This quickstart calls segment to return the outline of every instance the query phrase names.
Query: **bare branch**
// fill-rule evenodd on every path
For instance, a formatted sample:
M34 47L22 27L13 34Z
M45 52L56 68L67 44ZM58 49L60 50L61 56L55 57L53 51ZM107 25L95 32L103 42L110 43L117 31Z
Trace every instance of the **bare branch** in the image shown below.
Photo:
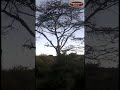
M25 22L25 21L21 19L21 18L10 13L4 10L2 10L0 11L6 14L12 18L13 18L20 22L26 29L34 38L35 36L35 35Z

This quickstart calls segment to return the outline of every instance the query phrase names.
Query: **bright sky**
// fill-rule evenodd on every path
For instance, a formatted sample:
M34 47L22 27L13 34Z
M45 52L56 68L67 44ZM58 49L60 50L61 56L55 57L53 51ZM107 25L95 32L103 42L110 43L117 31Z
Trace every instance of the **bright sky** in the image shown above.
M47 42L47 40L42 36L38 35L38 33L36 33L36 55L44 54L51 55L56 55L56 52L54 48L50 47L46 47L45 45ZM84 47L84 43L81 44L80 42L78 43L79 42L68 41L66 44L66 46L69 45L73 44L71 45L77 45L83 47ZM76 32L75 35L75 36L80 37L84 37L84 28L82 28L82 29ZM77 49L77 53L80 54L84 54L84 49L83 48L81 49L80 47L78 51ZM46 1L42 0L36 0L36 5L40 5L42 3ZM54 44L55 42L55 41L54 37L53 37L49 35L48 34L49 39L51 39ZM82 16L83 18L84 20L84 12Z

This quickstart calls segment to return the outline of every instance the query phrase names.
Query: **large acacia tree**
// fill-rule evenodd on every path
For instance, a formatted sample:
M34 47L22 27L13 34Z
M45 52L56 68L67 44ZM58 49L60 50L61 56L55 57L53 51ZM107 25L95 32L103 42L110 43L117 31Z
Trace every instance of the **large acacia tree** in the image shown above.
M85 0L85 19L84 23L85 27L85 33L88 34L92 37L91 33L98 33L94 35L102 34L102 37L108 36L110 37L106 40L105 38L104 41L107 42L112 44L112 41L114 44L114 39L117 45L118 41L119 40L117 40L119 36L118 35L119 28L117 26L115 27L108 26L106 27L96 27L95 23L92 21L91 21L97 14L101 12L101 13L108 10L110 11L112 7L113 7L119 4L119 0ZM23 26L28 33L30 33L31 36L35 37L35 33L31 29L27 22L22 18L21 19L20 15L24 15L28 17L35 18L35 13L33 14L27 13L29 12L24 12L21 8L21 7L25 7L32 11L30 12L35 12L36 10L35 0L5 0L1 0L2 6L1 11L2 15L4 14L11 18L11 23L8 23L7 27L2 25L2 34L4 34L8 33L8 31L14 30L13 25L16 21L19 22L20 22L21 26ZM89 44L86 44L85 49L87 55L85 55L86 60L87 59L96 60L100 60L99 56L103 56L101 60L105 59L106 55L108 55L110 53L116 53L117 56L118 52L118 48L112 47L104 47L104 49L100 49L100 47L102 47L106 45L102 45L95 49L95 47ZM114 60L108 56L109 60ZM95 56L95 54L97 51L98 53ZM78 37L77 40L80 40ZM87 37L86 38L85 40L87 40ZM85 35L87 36L89 35ZM100 41L99 39L98 41ZM70 10L70 7L69 8ZM38 33L38 30L37 31ZM55 47L56 49L56 46Z
M56 51L57 55L60 55L63 48L67 42L69 40L73 38L75 38L74 33L77 31L81 30L81 27L82 29L84 25L83 24L84 20L83 22L83 17L81 17L82 15L81 10L83 10L83 8L76 8L70 7L68 3L63 3L62 1L54 0L55 1L51 1L44 3L46 4L39 5L37 8L37 15L38 13L37 17L36 26L36 31L40 34L44 36L44 37L48 42L49 43L45 46L48 46L53 47ZM50 35L54 36L54 38L56 41L56 43L53 43L53 40L49 38ZM71 50L69 49L71 48L67 49L67 50Z

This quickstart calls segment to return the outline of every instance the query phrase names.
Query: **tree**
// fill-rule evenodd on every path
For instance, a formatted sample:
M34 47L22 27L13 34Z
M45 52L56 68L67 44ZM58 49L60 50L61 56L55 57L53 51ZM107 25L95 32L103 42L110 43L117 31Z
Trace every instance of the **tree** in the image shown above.
M61 55L63 47L64 47L68 40L72 39L72 37L76 37L74 35L74 33L82 29L84 25L83 26L84 22L82 18L81 19L82 14L79 12L84 9L82 8L74 8L69 6L68 3L62 3L62 1L58 0L53 0L55 1L50 1L45 3L45 5L42 5L38 6L37 10L37 14L38 12L39 14L37 18L37 22L36 25L37 29L36 30L39 34L43 35L45 39L49 42L46 46L53 47L55 49L58 56ZM54 42L49 38L49 35L51 35L55 37L56 41L56 43L52 43ZM71 49L66 49L69 50Z
M114 13L110 16L112 17L112 15L116 15L115 16L115 17L119 17L117 16L119 0L96 0L98 1L94 0L86 0L85 11L86 9L85 16L86 14L85 23L85 46L86 44L85 49L85 58L86 62L88 60L92 60L90 61L94 60L98 61L99 64L101 64L101 61L105 60L106 61L117 61L118 53L119 52L118 47L118 41L119 35L118 31L119 33L118 21L115 21L116 24L112 25L110 23L112 22L108 22L108 24L103 26L98 25L95 23L95 19L101 17L101 13L105 15L106 15L105 17L104 15L105 19L107 16L106 14L107 12L111 12Z
M10 31L11 33L13 30L13 32L18 29L20 28L18 27L21 26L19 27L23 27L23 30L25 30L31 35L28 38L32 39L35 38L35 32L33 31L36 31L32 28L30 26L29 21L28 23L25 19L27 18L24 18L24 16L28 18L31 18L33 21L34 23L35 17L35 0L23 0L25 1L21 0L1 0L1 20L2 18L1 23L2 21L1 28L1 35L4 36L8 35ZM33 41L32 40L32 43L30 39L29 41L25 38L25 43L23 42L24 43L23 46L25 47L29 47L27 48L31 49L35 48L35 45ZM20 26L17 26L14 25L17 24ZM33 27L35 26L33 23ZM1 50L1 53L3 50L5 49ZM0 68L1 70L1 66ZM26 41L27 40L27 43Z
M20 22L21 25L24 26L25 29L34 37L35 37L35 33L33 32L25 21L21 16L22 15L20 14L25 15L29 17L35 18L35 15L31 14L29 14L30 12L27 13L22 11L24 9L22 8L27 8L31 10L32 13L32 11L35 12L35 4L34 0L23 0L25 1L19 0L2 0L1 3L2 1L2 5L1 12L7 15L11 18L12 18L11 23L9 25L5 26L2 27L3 30L1 31L3 31L2 34L6 34L9 30L13 29L12 25L14 25L12 24L16 22L16 21ZM5 29L10 29L6 31L5 30Z
M26 31L34 38L35 38L35 34L34 30L30 27L29 22L28 23L25 19L24 21L23 15L26 17L33 18L31 19L35 20L35 9L36 11L35 7L36 9L35 5L35 1L33 0L23 0L25 1L19 0L3 0L1 1L2 5L1 11L2 15L2 18L5 14L7 18L8 16L9 18L9 19L7 23L5 24L2 23L2 27L1 34L4 35L8 34L10 31L15 31L13 30L20 28L18 27L16 28L14 24L16 23L20 23L18 24L25 28ZM36 48L35 47L35 46L34 42L31 42L31 40L26 40L24 44L21 46L26 47L30 49ZM28 11L25 11L26 10Z
M90 35L91 37L93 32L98 34L95 34L96 35L101 35L105 38L106 34L107 35L109 40L104 39L106 40L105 41L110 43L112 44L111 41L114 42L113 40L115 40L116 44L118 43L118 40L117 40L119 36L118 34L119 30L118 26L114 27L109 26L105 27L97 27L93 21L92 21L95 16L99 13L104 11L108 11L108 10L112 11L111 8L119 4L119 0L85 0L85 12L86 14L84 23L85 27L85 33L87 34L86 36ZM2 34L5 34L12 29L15 29L11 26L13 26L13 22L17 21L20 22L21 26L25 26L23 27L29 32L31 36L35 37L35 33L29 28L30 26L18 15L26 15L28 17L35 18L35 13L34 15L26 12L23 12L20 7L24 7L23 6L29 9L34 12L37 10L35 3L35 0L6 0L2 0L2 6L1 13L7 15L12 18L11 23L10 23L2 28ZM105 56L102 59L107 56L106 55L106 54L111 53L116 53L116 54L118 58L118 48L113 47L113 49L112 49L105 47L104 50L103 50L98 47L102 47L104 45L97 47L97 51L95 48L95 47L89 44L86 44L85 49L85 51L87 55L85 55L85 59L98 60L99 63L98 55L99 56ZM93 55L93 52L97 52L99 51L102 53L98 53L97 56ZM84 39L87 40L88 37ZM14 7L14 11L13 13L13 9ZM114 59L108 58L112 60ZM5 32L6 27L7 29ZM112 35L112 39L111 37ZM38 33L38 30L37 31ZM87 54L88 53L90 54Z

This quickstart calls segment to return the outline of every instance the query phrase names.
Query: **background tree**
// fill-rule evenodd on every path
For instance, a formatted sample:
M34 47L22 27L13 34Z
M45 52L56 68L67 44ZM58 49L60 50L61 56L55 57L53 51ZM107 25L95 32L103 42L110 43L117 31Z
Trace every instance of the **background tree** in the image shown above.
M53 47L56 51L57 55L59 55L63 52L61 52L63 48L66 44L68 41L69 40L73 38L73 37L77 37L74 34L78 31L82 29L84 25L83 24L84 21L83 20L82 13L80 13L83 8L74 8L69 6L68 3L63 3L62 1L58 0L53 0L55 1L50 1L45 3L45 4L38 6L37 11L38 14L36 26L37 27L36 31L40 34L44 36L44 37L49 43L45 46ZM55 40L56 38L56 43L53 43L53 39L52 41L49 37L50 35L54 37ZM71 49L67 49L68 52Z
M29 17L34 20L35 20L35 9L36 11L35 1L33 0L23 0L25 1L19 0L2 0L1 3L1 8L2 18L5 14L7 18L8 16L9 18L9 19L7 23L6 24L2 23L2 27L1 34L4 35L8 34L10 31L14 31L14 30L19 28L14 26L16 25L13 24L18 23L23 27L24 27L27 32L33 37L35 37L35 33L34 31L30 26L29 22L28 22L22 17ZM34 42L31 42L31 40L26 40L24 44L23 45L24 47L28 47L28 48L30 47L35 48ZM27 41L27 45L26 43Z
M7 31L4 30L10 28L9 29L9 30L12 29L13 22L14 24L16 20L17 21L20 22L23 27L24 25L24 29L25 27L27 31L34 37L35 37L35 35L33 31L32 31L28 25L21 16L22 13L22 15L26 15L26 16L35 18L35 15L30 14L22 11L23 8L28 7L26 8L33 10L31 11L35 12L35 4L34 0L24 0L26 1L18 0L4 0L0 1L2 2L2 7L1 12L7 15L12 18L11 23L9 25L5 26L2 27L2 28L4 31L1 33L4 34L8 32L8 29Z
M18 30L17 34L21 33L18 31L26 30L22 32L28 32L28 36L29 37L25 38L25 43L23 38L23 45L24 47L28 46L28 48L33 49L31 48L35 48L35 42L33 40L35 37L35 31L33 27L35 27L35 24L32 24L32 27L31 24L32 23L34 23L35 19L35 4L34 0L24 0L26 1L18 0L1 0L1 20L2 18L1 22L2 22L1 26L1 30L2 40L4 40L4 38L5 37L10 36L9 33L14 32ZM5 49L4 51L4 47L6 47L6 45L3 45L3 43L4 41L2 42L3 48L2 46L3 51L2 49L3 52L2 61L5 54L6 56L6 52L4 55ZM27 22L29 21L25 19L27 18L31 19L29 20L34 22ZM16 40L19 36L17 37L16 37L15 35ZM29 39L29 40L26 39L30 38ZM5 40L5 42L6 41L8 40ZM8 51L7 53L9 53ZM21 29L23 30L20 30ZM22 38L22 35L21 36ZM12 40L11 41L12 43Z
M116 20L114 24L115 25L111 25L112 21L110 22L106 25L101 26L96 24L96 20L95 19L103 17L100 15L103 14L105 19L103 20L104 22L107 17L108 13L111 15L111 19L112 17L112 15L114 15L113 17L118 17L118 8L119 0L90 0L86 0L85 11L86 14L85 19L85 46L85 60L93 60L98 61L99 64L101 64L101 61L117 61L118 53L119 52L118 48L118 44L119 32L118 21ZM112 14L108 12L110 12L114 13Z

